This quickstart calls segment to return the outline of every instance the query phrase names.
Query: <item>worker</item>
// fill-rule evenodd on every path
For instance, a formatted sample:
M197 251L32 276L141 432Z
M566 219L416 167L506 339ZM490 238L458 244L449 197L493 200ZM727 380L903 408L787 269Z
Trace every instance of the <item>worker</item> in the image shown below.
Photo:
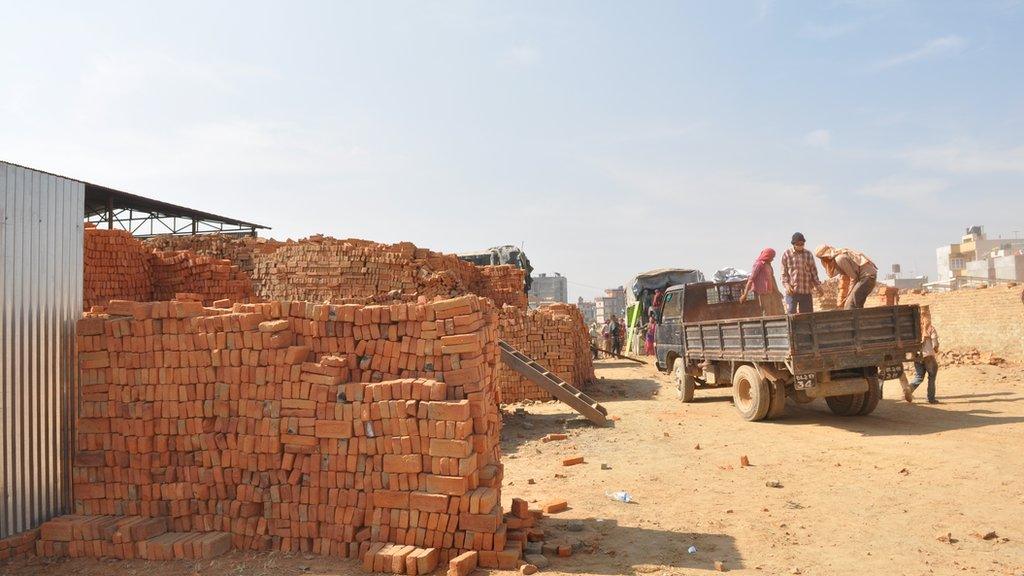
M657 325L654 317L652 316L649 321L645 333L645 347L644 351L645 355L650 356L655 355L655 341Z
M650 310L655 319L656 322L661 322L661 311L664 300L664 290L659 289L656 290L652 299Z
M591 346L594 360L598 360L598 349L600 342L601 333L596 322L591 324L589 333L591 341Z
M916 376L914 380L910 382L911 394L923 381L926 373L928 378L927 395L928 403L933 404L940 403L936 398L936 380L938 368L936 354L939 350L939 340L938 335L931 321L930 310L928 306L920 306L922 336L921 361L915 361ZM908 402L913 398L907 398Z
M821 245L815 252L829 277L841 276L839 299L845 309L863 308L868 297L875 287L877 276L877 266L865 255L857 251L845 248L837 249L827 245Z
M624 345L626 336L626 329L624 320L620 318L617 325L617 329L614 334L613 347L613 351L616 356L621 356Z
M764 316L783 315L782 298L775 279L772 263L776 254L775 250L771 248L764 248L754 263L751 273L741 295L740 302L745 301L750 291L756 295Z
M820 283L814 257L805 247L806 240L802 233L797 232L792 235L790 248L785 251L781 259L782 265L782 286L785 293L786 310L788 314L805 313L813 312L813 301L812 292L821 293Z
M610 353L613 349L615 338L615 334L618 330L618 325L616 316L612 315L606 322L602 330L602 335L604 342L604 350L606 353L606 357L610 357Z

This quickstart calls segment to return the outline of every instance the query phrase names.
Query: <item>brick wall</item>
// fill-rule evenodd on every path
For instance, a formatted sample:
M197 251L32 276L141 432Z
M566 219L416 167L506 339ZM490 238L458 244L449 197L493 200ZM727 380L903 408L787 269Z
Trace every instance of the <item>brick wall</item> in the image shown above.
M480 551L480 564L496 566L507 536L500 505L500 418L497 407L497 314L490 302L473 295L454 299L383 306L323 305L301 302L235 304L231 310L204 308L196 302L110 303L108 315L83 318L78 327L81 400L78 410L74 486L74 513L165 517L175 532L228 532L235 548L301 551L352 557L366 553L372 543L386 542L440 548L443 559L471 549Z
M929 306L934 326L939 334L941 346L946 350L960 350L976 349L1019 362L1024 360L1024 305L1022 301L1022 286L999 286L981 289L966 289L943 293L916 294L911 292L900 294L900 304L917 304ZM878 299L872 296L871 303L877 303Z

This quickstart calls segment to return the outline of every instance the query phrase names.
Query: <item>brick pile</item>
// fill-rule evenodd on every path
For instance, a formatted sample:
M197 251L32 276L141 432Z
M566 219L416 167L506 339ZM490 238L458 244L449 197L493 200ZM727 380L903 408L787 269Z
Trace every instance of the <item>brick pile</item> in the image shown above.
M155 251L171 252L180 251L189 251L199 255L229 260L247 274L252 275L256 253L262 250L273 250L280 242L272 239L244 236L240 237L218 234L179 235L162 235L149 238L143 241L146 246Z
M151 300L153 291L151 272L151 261L150 252L127 231L102 229L87 225L84 231L83 303L85 308L105 305L110 299Z
M409 243L385 244L356 239L337 239L319 235L296 241L279 242L274 240L216 235L176 237L164 236L147 239L147 245L164 250L187 249L199 254L230 260L252 277L257 295L268 300L300 300L337 303L387 298L394 300L410 297L448 297L472 294L492 299L498 307L508 304L526 309L525 272L510 265L478 267L453 255L434 252Z
M510 306L504 307L501 312L499 330L501 338L576 388L583 390L594 378L594 371L589 334L578 307L567 304L554 304L526 312ZM551 400L550 394L503 363L499 366L498 379L503 404L528 400Z
M86 309L96 306L104 306L111 300L147 301L168 299L179 293L199 294L199 300L208 304L220 299L245 302L252 299L254 293L251 278L230 261L185 251L173 252L153 251L126 231L86 227L84 235L83 285L83 302Z
M479 268L485 280L480 296L491 298L499 308L506 305L522 309L527 308L528 298L524 289L525 283L525 271L517 267L505 264L506 265L485 266Z
M226 299L236 302L247 302L254 297L253 285L248 275L229 260L219 259L186 251L176 252L156 252L152 253L153 300L169 300L179 293L186 293L198 295L198 300L208 304L220 299Z
M277 302L235 305L230 309L204 308L197 302L111 302L107 314L85 317L78 325L81 400L78 413L75 463L73 471L74 514L165 518L168 530L178 533L229 533L234 549L300 551L363 559L376 543L437 549L439 563L475 550L483 567L517 561L522 547L509 540L500 505L501 468L496 382L497 316L489 302L473 295L447 300L372 306Z
M0 540L0 561L24 558L35 555L36 545L40 530L37 528L19 533Z
M267 248L256 255L252 277L259 296L268 299L330 302L342 298L372 297L388 293L414 295L430 298L437 296L454 296L480 292L484 277L477 267L452 255L438 254L406 242L390 245L355 239L340 240L319 235L299 241L291 241Z
M167 519L163 517L121 516L97 515L93 516L65 515L46 522L41 526L39 540L35 543L38 556L50 557L134 559L161 560L186 559L204 560L220 556L232 548L232 536L225 532L169 532Z
M834 310L840 308L839 297L840 280L837 276L836 278L828 278L822 281L821 286L821 295L814 294L813 298L814 302L814 310L819 311Z

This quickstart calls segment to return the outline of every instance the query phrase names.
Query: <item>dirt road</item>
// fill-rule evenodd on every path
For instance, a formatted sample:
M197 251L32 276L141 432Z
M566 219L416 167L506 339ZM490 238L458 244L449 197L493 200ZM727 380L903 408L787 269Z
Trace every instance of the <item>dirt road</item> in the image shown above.
M1023 574L1024 563L1024 369L1009 367L975 366L944 368L940 373L940 405L908 404L900 400L898 387L890 383L876 412L867 418L834 417L820 401L800 408L791 404L785 420L747 424L736 415L728 390L698 391L695 404L679 403L669 379L649 367L608 360L598 362L598 384L588 391L620 418L614 428L596 429L578 421L566 407L552 402L525 406L526 415L506 417L503 446L506 466L505 506L514 495L539 503L556 498L567 498L571 509L543 521L551 540L577 546L572 558L555 559L546 574L709 574L717 560L735 574L888 574ZM101 562L80 560L49 563L37 560L0 567L0 574L63 576L79 574L292 576L298 574L362 574L355 562L312 557L237 553L206 563ZM629 491L635 502L626 504L610 500L604 494L619 490ZM544 434L567 431L567 441L541 443ZM563 457L583 454L587 463L563 468ZM744 454L752 465L739 466ZM765 486L776 480L782 487Z
M613 430L576 429L567 442L537 443L531 440L558 428L567 412L555 403L528 407L530 417L506 419L506 493L540 501L553 496L568 498L572 509L555 517L554 526L573 519L583 521L584 533L560 532L565 540L579 539L596 549L553 564L556 574L698 574L713 570L716 559L734 574L1024 574L1024 448L1024 374L1020 369L987 366L951 367L940 372L940 406L905 403L895 382L885 388L885 398L871 417L836 418L821 401L804 406L789 405L787 418L776 422L747 423L737 416L728 389L699 391L694 404L679 403L668 377L621 361L600 361L594 396L620 418ZM606 499L605 492L628 490L637 503L624 504ZM585 465L561 467L561 457L578 454L586 456ZM953 543L939 541L939 535L952 534ZM985 541L981 536L994 531L998 535ZM739 466L744 454L752 466ZM765 485L778 480L780 489Z

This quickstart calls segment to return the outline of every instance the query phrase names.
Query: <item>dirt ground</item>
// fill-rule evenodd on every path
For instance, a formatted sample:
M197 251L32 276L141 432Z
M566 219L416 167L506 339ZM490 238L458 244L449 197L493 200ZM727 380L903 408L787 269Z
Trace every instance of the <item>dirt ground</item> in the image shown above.
M505 504L515 495L539 504L552 499L567 499L571 508L542 522L550 540L575 546L574 556L556 560L542 573L571 575L668 574L708 574L720 560L727 571L739 574L893 574L1024 574L1024 368L1012 366L948 366L939 373L939 405L904 403L897 383L889 383L877 411L869 417L843 418L832 415L821 401L804 406L790 405L784 420L748 424L737 417L728 389L698 391L694 404L679 403L669 379L650 367L603 359L598 364L598 384L587 391L619 418L612 428L594 429L557 402L521 406L526 413L506 417L503 444L506 465ZM211 562L24 561L0 567L0 574L49 576L119 574L152 576L362 574L355 562L314 557L235 553ZM627 504L609 499L605 493L627 490L635 502ZM544 434L568 431L567 441L541 443ZM587 463L563 468L563 457L583 455ZM748 456L750 467L740 467L740 456Z

